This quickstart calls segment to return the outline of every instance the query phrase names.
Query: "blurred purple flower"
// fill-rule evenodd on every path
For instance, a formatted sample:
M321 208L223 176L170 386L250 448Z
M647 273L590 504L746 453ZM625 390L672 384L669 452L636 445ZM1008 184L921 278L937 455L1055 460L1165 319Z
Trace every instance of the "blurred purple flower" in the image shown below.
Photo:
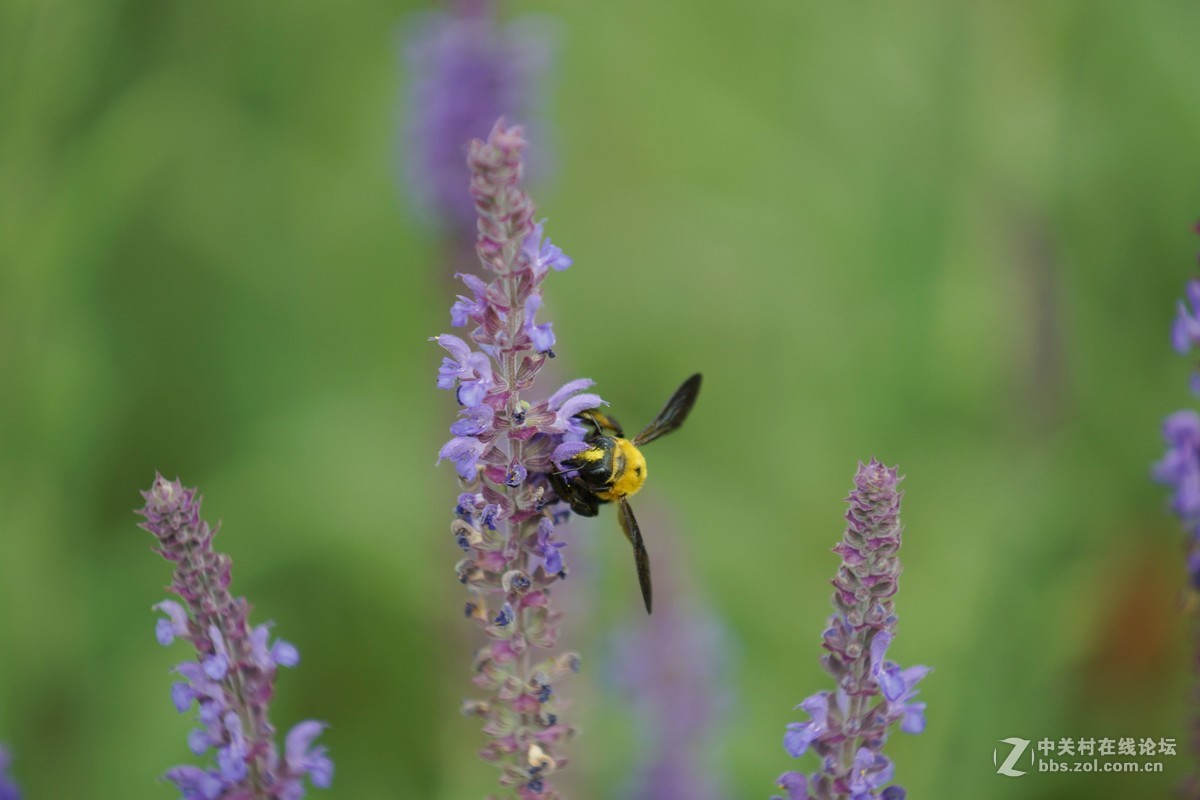
M464 611L490 639L476 654L474 683L491 696L464 703L463 712L482 718L487 741L479 755L501 768L500 783L527 800L554 800L559 797L549 778L566 763L557 750L574 730L561 720L562 702L552 685L579 668L579 656L569 653L536 661L534 652L555 647L561 614L551 608L551 588L566 575L561 550L566 543L554 540L555 516L548 506L553 497L546 473L556 468L551 457L567 437L581 438L582 432L565 416L601 404L600 397L579 394L591 381L572 381L546 400L531 402L525 398L549 356L554 337L548 324L535 325L531 315L542 306L541 283L552 268L561 269L570 263L533 222L533 205L521 186L525 142L520 129L497 123L486 142L473 141L470 150L470 193L478 215L476 252L491 281L467 274L460 275L472 297L460 296L451 309L451 324L470 326L466 340L444 334L433 339L450 354L439 371L437 387L454 392L463 409L438 457L451 460L464 483L456 499L451 532L466 556L456 564L456 574L471 594Z
M818 692L797 705L810 719L788 724L783 747L795 758L811 750L822 759L820 770L806 777L793 772L782 776L778 785L788 791L788 800L861 800L882 797L888 800L902 800L905 793L900 786L884 786L892 780L895 767L882 751L892 725L898 723L903 732L918 733L925 729L924 702L915 702L916 686L929 672L929 668L920 666L903 669L885 657L894 638L897 620L893 603L901 568L898 556L901 540L899 477L895 468L888 469L874 459L859 465L853 490L848 498L847 527L842 541L833 549L843 560L833 583L834 610L823 635L826 653L821 663L837 684L836 690Z
M158 474L150 490L142 493L147 505L138 512L147 519L140 526L156 536L159 554L175 565L170 591L179 596L184 603L166 600L153 607L165 615L156 622L156 639L164 646L179 638L187 639L196 650L196 659L183 662L176 669L183 679L171 687L172 702L181 714L196 705L201 727L193 730L187 744L198 756L214 748L216 769L182 765L165 772L187 800L245 799L250 800L299 800L305 793L305 777L314 787L329 788L334 768L323 747L309 748L312 739L325 725L311 721L298 724L287 736L287 757L281 764L267 712L278 666L295 667L300 656L293 644L277 639L271 644L268 625L248 626L248 601L230 595L231 559L211 547L216 532L200 516L201 499L195 489L185 489L178 480L171 483ZM303 742L304 758L293 758L294 738Z
M722 718L730 700L728 665L730 643L723 627L682 585L679 574L678 553L671 554L673 542L662 525L657 527L659 547L666 555L656 576L656 605L654 615L629 624L617 633L611 672L631 699L639 738L639 763L633 768L632 785L621 795L632 800L717 800L728 795L712 749L723 729Z
M1165 418L1162 430L1167 449L1163 456L1153 467L1153 478L1171 489L1170 510L1179 520L1186 534L1185 566L1193 592L1200 591L1200 415L1192 409L1176 411ZM1172 345L1177 352L1185 355L1200 344L1200 279L1192 278L1185 287L1185 299L1179 302L1170 337ZM1194 706L1192 724L1193 762L1190 775L1180 784L1179 793L1183 797L1200 798L1200 710ZM1193 394L1200 395L1200 370L1194 369L1189 383ZM1193 635L1200 641L1200 620L1192 619ZM1193 229L1200 234L1200 222ZM1194 661L1200 668L1200 654ZM1193 704L1200 693L1194 691Z
M498 21L494 0L452 0L445 11L421 13L408 23L404 46L409 83L404 142L402 147L408 182L417 209L457 238L469 235L476 223L476 208L467 190L471 176L465 160L470 141L486 138L495 120L503 116L531 125L540 120L553 59L554 37L548 21L528 17L505 25ZM543 158L549 153L542 143Z
M1185 354L1191 349L1200 343L1200 320L1196 317L1200 308L1200 279L1191 279L1185 289L1185 299L1178 302L1176 318L1172 327L1171 338L1174 349L1181 354Z
M0 800L21 800L21 794L15 783L7 773L10 765L10 756L6 748L0 744Z
M1170 414L1165 420L1163 426L1163 436L1168 448L1162 459L1154 465L1153 474L1157 481L1172 488L1171 508L1194 543L1200 535L1200 414L1192 410L1182 410ZM1198 577L1194 572L1191 580L1196 581Z

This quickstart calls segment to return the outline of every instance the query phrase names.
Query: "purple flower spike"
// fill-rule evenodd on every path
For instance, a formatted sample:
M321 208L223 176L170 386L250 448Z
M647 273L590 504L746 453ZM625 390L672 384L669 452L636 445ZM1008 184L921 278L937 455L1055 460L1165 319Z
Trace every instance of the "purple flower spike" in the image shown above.
M188 640L196 655L176 668L184 680L171 686L171 700L181 714L197 703L200 726L188 734L188 746L197 756L214 750L215 768L204 769L189 765L172 768L164 774L182 793L184 800L217 800L223 798L246 800L296 800L303 796L305 775L314 786L326 788L333 769L321 747L311 750L309 760L301 763L292 758L292 733L288 736L287 759L281 764L268 712L277 666L295 666L300 654L292 644L278 639L268 651L268 626L249 627L247 600L230 594L231 559L211 547L216 532L200 516L201 499L196 491L157 475L151 489L143 494L147 504L139 511L147 520L139 526L156 536L159 554L175 565L170 590L184 602L164 601L154 607L167 616L158 620L155 634L164 646L177 638ZM303 747L325 726L307 721L296 728L312 732Z
M865 800L872 798L903 800L905 792L900 786L886 786L893 778L894 765L882 752L892 724L909 733L920 733L925 728L925 702L915 702L916 685L931 671L924 665L903 669L886 657L895 638L897 621L894 604L901 568L898 556L901 540L899 475L874 459L858 466L854 488L848 498L847 526L842 541L833 549L843 560L833 582L833 611L823 636L823 667L836 682L837 690L818 692L796 707L808 713L809 720L788 724L783 747L795 758L811 751L821 759L821 769L808 776L786 772L779 785L789 791L789 800Z
M489 696L465 703L463 712L482 718L487 741L479 755L501 768L500 784L525 799L555 800L559 797L550 780L566 762L558 750L574 730L563 721L561 693L553 685L578 667L579 657L571 653L539 659L537 653L555 647L561 614L551 607L551 592L566 574L562 551L566 543L556 539L555 496L547 474L559 470L553 459L584 437L574 414L603 404L599 396L581 393L591 381L574 380L544 399L529 400L532 388L555 343L550 322L536 323L533 315L543 307L542 285L546 277L571 263L533 221L533 204L522 188L524 139L520 130L499 122L486 140L471 143L469 192L477 215L475 248L485 276L459 275L471 296L461 295L451 308L451 323L469 328L463 338L443 334L433 339L448 353L438 372L438 388L455 391L462 408L438 459L451 460L462 483L455 502L451 534L461 557L454 571L471 596L462 608L489 639L476 655L474 683Z

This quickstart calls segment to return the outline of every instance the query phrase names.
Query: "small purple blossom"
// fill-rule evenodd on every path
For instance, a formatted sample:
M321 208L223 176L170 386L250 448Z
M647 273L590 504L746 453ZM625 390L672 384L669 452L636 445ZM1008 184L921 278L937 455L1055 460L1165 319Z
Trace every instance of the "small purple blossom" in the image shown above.
M554 542L552 538L555 526L552 520L546 516L539 521L535 546L537 553L543 560L545 570L548 574L555 575L562 572L565 566L560 550L566 546L566 542Z
M319 787L328 787L333 770L323 748L316 748L307 760L291 759L291 741L298 732L319 731L325 726L312 721L300 723L287 735L289 757L280 765L273 727L268 718L268 703L273 693L277 666L296 666L300 655L293 644L278 639L271 643L268 625L249 626L247 600L230 595L231 560L211 547L216 532L200 517L201 499L196 491L157 475L151 489L143 494L147 504L139 511L147 520L139 526L156 536L159 554L175 565L171 589L184 603L166 600L153 607L165 615L156 622L156 638L164 647L178 638L187 639L195 649L195 659L183 662L175 669L184 680L173 683L170 692L173 704L181 714L196 706L199 724L187 737L189 749L198 756L214 750L215 770L186 765L169 769L164 775L177 786L185 800L216 800L222 798L297 800L303 796L305 779Z
M824 668L836 682L836 690L815 693L797 706L809 719L788 724L784 739L785 751L797 758L812 750L821 760L821 769L808 776L786 772L779 785L789 792L788 800L866 800L873 798L904 800L904 789L888 785L894 776L894 764L881 752L892 724L909 734L925 730L925 703L915 701L916 685L931 671L919 665L904 670L886 656L894 639L897 619L893 605L901 569L898 553L901 542L899 474L874 460L858 466L854 489L848 498L847 527L842 541L833 549L843 560L834 581L833 611L824 633Z
M879 796L873 793L893 779L894 767L887 757L867 747L860 747L855 756L847 783L853 800Z
M522 245L523 255L530 264L533 276L540 281L547 274L548 270L563 271L570 267L573 263L572 259L564 254L561 248L554 245L549 239L544 237L544 226L545 220L535 224L532 231L525 237Z
M469 407L477 406L494 386L490 360L482 353L472 352L467 344L457 337L446 334L431 339L448 351L449 357L444 358L438 373L437 386L442 389L457 389L456 398L461 405Z
M808 781L806 776L798 772L790 771L782 774L777 780L777 786L787 792L787 800L811 800L808 791ZM786 800L775 795L771 800Z
M533 345L534 349L539 353L553 354L552 348L555 342L555 336L553 332L551 323L546 323L539 325L534 322L536 313L542 304L542 299L539 295L533 294L527 298L525 305L525 331Z
M455 504L451 533L464 556L455 567L456 578L471 592L463 613L480 627L490 641L476 653L474 683L490 697L465 703L464 712L484 719L487 742L479 754L501 768L501 784L532 800L557 800L549 777L566 762L556 751L574 730L562 721L561 702L553 684L577 669L578 656L568 653L536 661L534 652L555 647L561 614L550 607L551 591L566 573L561 551L566 543L555 539L557 516L549 505L555 499L547 474L559 468L552 459L566 441L582 439L583 429L572 416L604 402L598 396L581 393L591 381L573 380L544 400L526 400L555 343L550 323L536 323L533 316L542 306L542 281L571 263L533 222L533 205L521 187L523 139L521 132L497 123L487 141L472 142L470 192L478 215L476 253L489 280L465 273L459 276L468 290L451 306L450 323L470 329L464 339L444 334L433 339L449 353L438 372L438 388L455 391L462 408L438 459L451 461L463 483Z
M805 753L813 742L828 731L829 701L829 692L821 692L806 699L796 706L794 710L802 710L809 714L809 721L788 723L784 739L785 748L792 757L799 757Z
M477 474L479 461L488 448L487 442L473 436L457 436L446 443L439 452L438 464L445 459L453 462L458 473L465 480L473 480Z

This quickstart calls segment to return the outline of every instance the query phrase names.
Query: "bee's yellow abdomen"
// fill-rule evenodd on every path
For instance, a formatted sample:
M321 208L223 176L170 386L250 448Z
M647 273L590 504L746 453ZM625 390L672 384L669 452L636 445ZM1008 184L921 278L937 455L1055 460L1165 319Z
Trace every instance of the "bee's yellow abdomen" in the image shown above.
M647 475L646 461L639 449L628 440L616 437L613 456L614 462L614 472L612 481L606 491L596 493L601 499L609 501L631 496L639 491L644 483Z

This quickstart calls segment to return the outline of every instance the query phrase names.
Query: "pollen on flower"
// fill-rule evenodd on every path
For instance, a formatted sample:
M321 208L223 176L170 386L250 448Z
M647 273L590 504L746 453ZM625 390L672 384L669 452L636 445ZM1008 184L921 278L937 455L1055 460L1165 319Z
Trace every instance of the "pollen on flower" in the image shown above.
M538 744L535 743L530 745L527 753L527 760L530 767L543 771L554 771L556 764L555 760L546 753Z

